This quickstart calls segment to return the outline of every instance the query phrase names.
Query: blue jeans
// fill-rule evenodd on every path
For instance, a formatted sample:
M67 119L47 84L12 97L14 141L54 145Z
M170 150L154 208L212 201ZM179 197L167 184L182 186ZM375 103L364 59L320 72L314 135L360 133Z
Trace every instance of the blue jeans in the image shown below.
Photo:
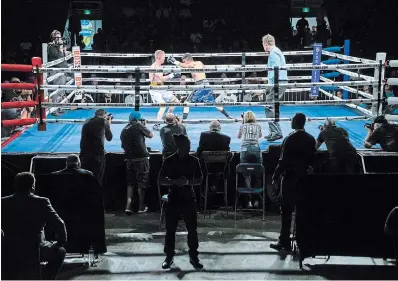
M240 162L241 163L255 163L262 164L262 154L261 149L258 143L244 143L241 145ZM251 175L249 174L244 174L246 187L251 188Z

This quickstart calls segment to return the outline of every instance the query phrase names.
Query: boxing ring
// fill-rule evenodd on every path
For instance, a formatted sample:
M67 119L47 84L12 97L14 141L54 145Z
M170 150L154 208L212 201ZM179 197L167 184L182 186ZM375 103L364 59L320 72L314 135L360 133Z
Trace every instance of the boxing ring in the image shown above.
M155 69L140 65L127 66L101 65L93 66L81 64L83 57L106 58L150 58L151 54L122 54L80 53L79 47L74 47L71 54L58 60L47 63L47 44L43 44L43 65L39 58L32 59L32 66L12 65L2 65L2 70L34 71L37 75L36 84L19 84L18 88L36 89L38 93L36 100L29 103L19 102L2 103L2 108L21 107L29 105L37 107L38 118L4 121L2 126L17 125L26 125L25 130L16 137L2 145L2 153L79 153L80 134L83 121L93 116L96 108L103 108L115 116L112 124L113 140L105 144L106 152L122 152L119 137L121 131L127 122L129 113L133 110L139 110L149 124L158 122L155 118L159 106L176 106L175 113L181 117L183 105L191 107L189 119L185 120L187 131L192 143L192 150L196 150L201 132L206 131L211 120L219 120L222 124L222 132L231 136L231 150L240 151L240 141L236 138L241 122L240 113L250 109L256 114L257 120L263 127L267 121L275 120L280 122L285 137L292 131L289 121L295 112L303 112L307 117L306 130L316 138L319 133L319 127L326 118L335 118L338 124L349 132L351 142L358 149L362 149L366 131L362 127L372 118L380 114L382 102L387 102L383 97L383 85L396 83L395 79L384 80L384 71L386 67L395 67L395 61L385 64L386 54L378 52L376 60L363 59L337 53L344 50L343 46L323 49L316 44L313 51L283 52L287 56L313 56L313 63L288 64L279 69L269 68L262 64L249 65L245 63L248 58L269 55L265 53L215 53L193 54L198 58L209 58L242 57L242 65L206 65L204 69L184 69L171 66ZM149 80L141 77L151 72L178 73L206 72L207 74L232 73L241 73L241 78L207 78L215 84L209 86L189 85L192 79L185 79L183 86L180 79L169 80L162 86L157 86L156 90L167 90L180 97L187 96L192 90L211 88L217 95L223 93L237 95L239 102L230 104L220 104L236 119L232 120L223 119L214 107L218 104L189 103L185 104L151 104L149 92L153 87L148 85ZM248 93L259 94L284 84L259 84L266 81L266 71L274 70L277 77L280 69L287 69L290 75L296 71L312 71L312 76L289 76L288 89L285 94L288 98L279 101L278 96L273 102L244 102L243 96ZM80 95L88 95L91 99L98 94L127 95L124 103L70 103L71 98ZM135 74L135 79L97 77L85 78L82 74L102 73ZM154 138L147 141L147 145L155 152L162 149L159 133L154 132ZM64 85L53 85L49 83L65 73L73 74L74 78ZM57 103L50 102L51 98L60 91L69 91L65 99ZM275 106L275 118L265 118L264 106ZM54 68L54 65L73 58L73 65L69 68ZM373 86L373 94L362 92L358 86ZM358 73L360 69L374 69L373 76ZM51 116L52 112L62 107L65 112L62 116ZM265 73L264 77L247 77L247 72ZM338 89L344 90L344 95L342 99L331 93ZM260 141L260 146L264 151L269 144L265 139ZM115 85L85 85L93 81ZM344 76L344 81L336 82L332 79ZM14 85L2 83L2 88L9 88ZM397 120L396 116L388 116L389 120ZM238 81L242 84L222 84ZM389 98L390 103L396 102L395 98ZM321 56L327 56L328 60L321 60ZM180 57L184 54L173 54L174 57ZM349 100L347 93L352 93ZM273 143L279 144L282 140ZM312 82L301 82L308 80Z

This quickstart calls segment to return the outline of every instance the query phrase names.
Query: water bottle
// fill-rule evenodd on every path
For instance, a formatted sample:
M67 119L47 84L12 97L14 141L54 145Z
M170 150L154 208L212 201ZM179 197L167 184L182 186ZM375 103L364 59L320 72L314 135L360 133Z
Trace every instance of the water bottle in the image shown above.
M88 258L89 266L92 267L94 266L94 258L95 260L94 254L94 250L92 246L90 246L88 254Z

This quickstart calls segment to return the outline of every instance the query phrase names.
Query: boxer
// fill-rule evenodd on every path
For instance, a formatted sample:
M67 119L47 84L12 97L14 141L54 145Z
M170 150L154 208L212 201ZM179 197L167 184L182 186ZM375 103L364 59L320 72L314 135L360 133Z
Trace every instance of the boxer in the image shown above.
M149 92L151 96L153 103L178 103L180 102L173 94L166 90L150 90ZM172 73L165 76L161 73L149 73L150 86L159 86L164 84L164 82L174 78L180 75ZM151 69L157 68L161 68L165 61L165 52L161 50L157 50L154 55L155 57L155 62L151 65ZM160 107L157 116L157 120L160 121L162 120L166 110L166 107ZM161 122L155 124L153 128L155 130L160 130ZM175 107L169 107L168 113L172 113Z
M185 102L200 103L218 103L237 102L236 96L234 94L230 95L226 94L220 94L215 100L213 91L210 89L201 89L193 91L187 98ZM182 62L177 61L174 57L168 57L167 61L178 66L182 68L191 68L200 69L204 67L204 64L200 61L195 61L190 53L186 53L182 58ZM204 72L197 72L191 74L194 80L196 85L210 85L209 81L208 81ZM222 113L229 119L233 119L225 110L223 107L216 107L218 111ZM189 107L184 107L183 120L187 119L189 111Z

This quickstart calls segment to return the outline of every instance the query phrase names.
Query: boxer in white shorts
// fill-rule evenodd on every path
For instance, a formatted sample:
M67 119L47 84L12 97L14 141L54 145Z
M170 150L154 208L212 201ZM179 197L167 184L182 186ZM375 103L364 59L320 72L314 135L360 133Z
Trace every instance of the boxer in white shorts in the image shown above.
M149 92L151 96L153 103L179 103L180 101L172 94L166 90L150 90ZM167 75L163 75L163 73L149 73L150 85L153 86L158 86L163 85L164 82L176 77L177 79L177 75L172 73ZM158 68L162 67L162 66L165 61L165 52L161 50L157 50L154 55L155 55L155 62L151 66L151 68ZM166 107L160 107L157 116L158 121L162 120L166 110ZM154 125L153 130L159 130L160 128L161 122ZM169 107L168 113L172 113L175 107Z

